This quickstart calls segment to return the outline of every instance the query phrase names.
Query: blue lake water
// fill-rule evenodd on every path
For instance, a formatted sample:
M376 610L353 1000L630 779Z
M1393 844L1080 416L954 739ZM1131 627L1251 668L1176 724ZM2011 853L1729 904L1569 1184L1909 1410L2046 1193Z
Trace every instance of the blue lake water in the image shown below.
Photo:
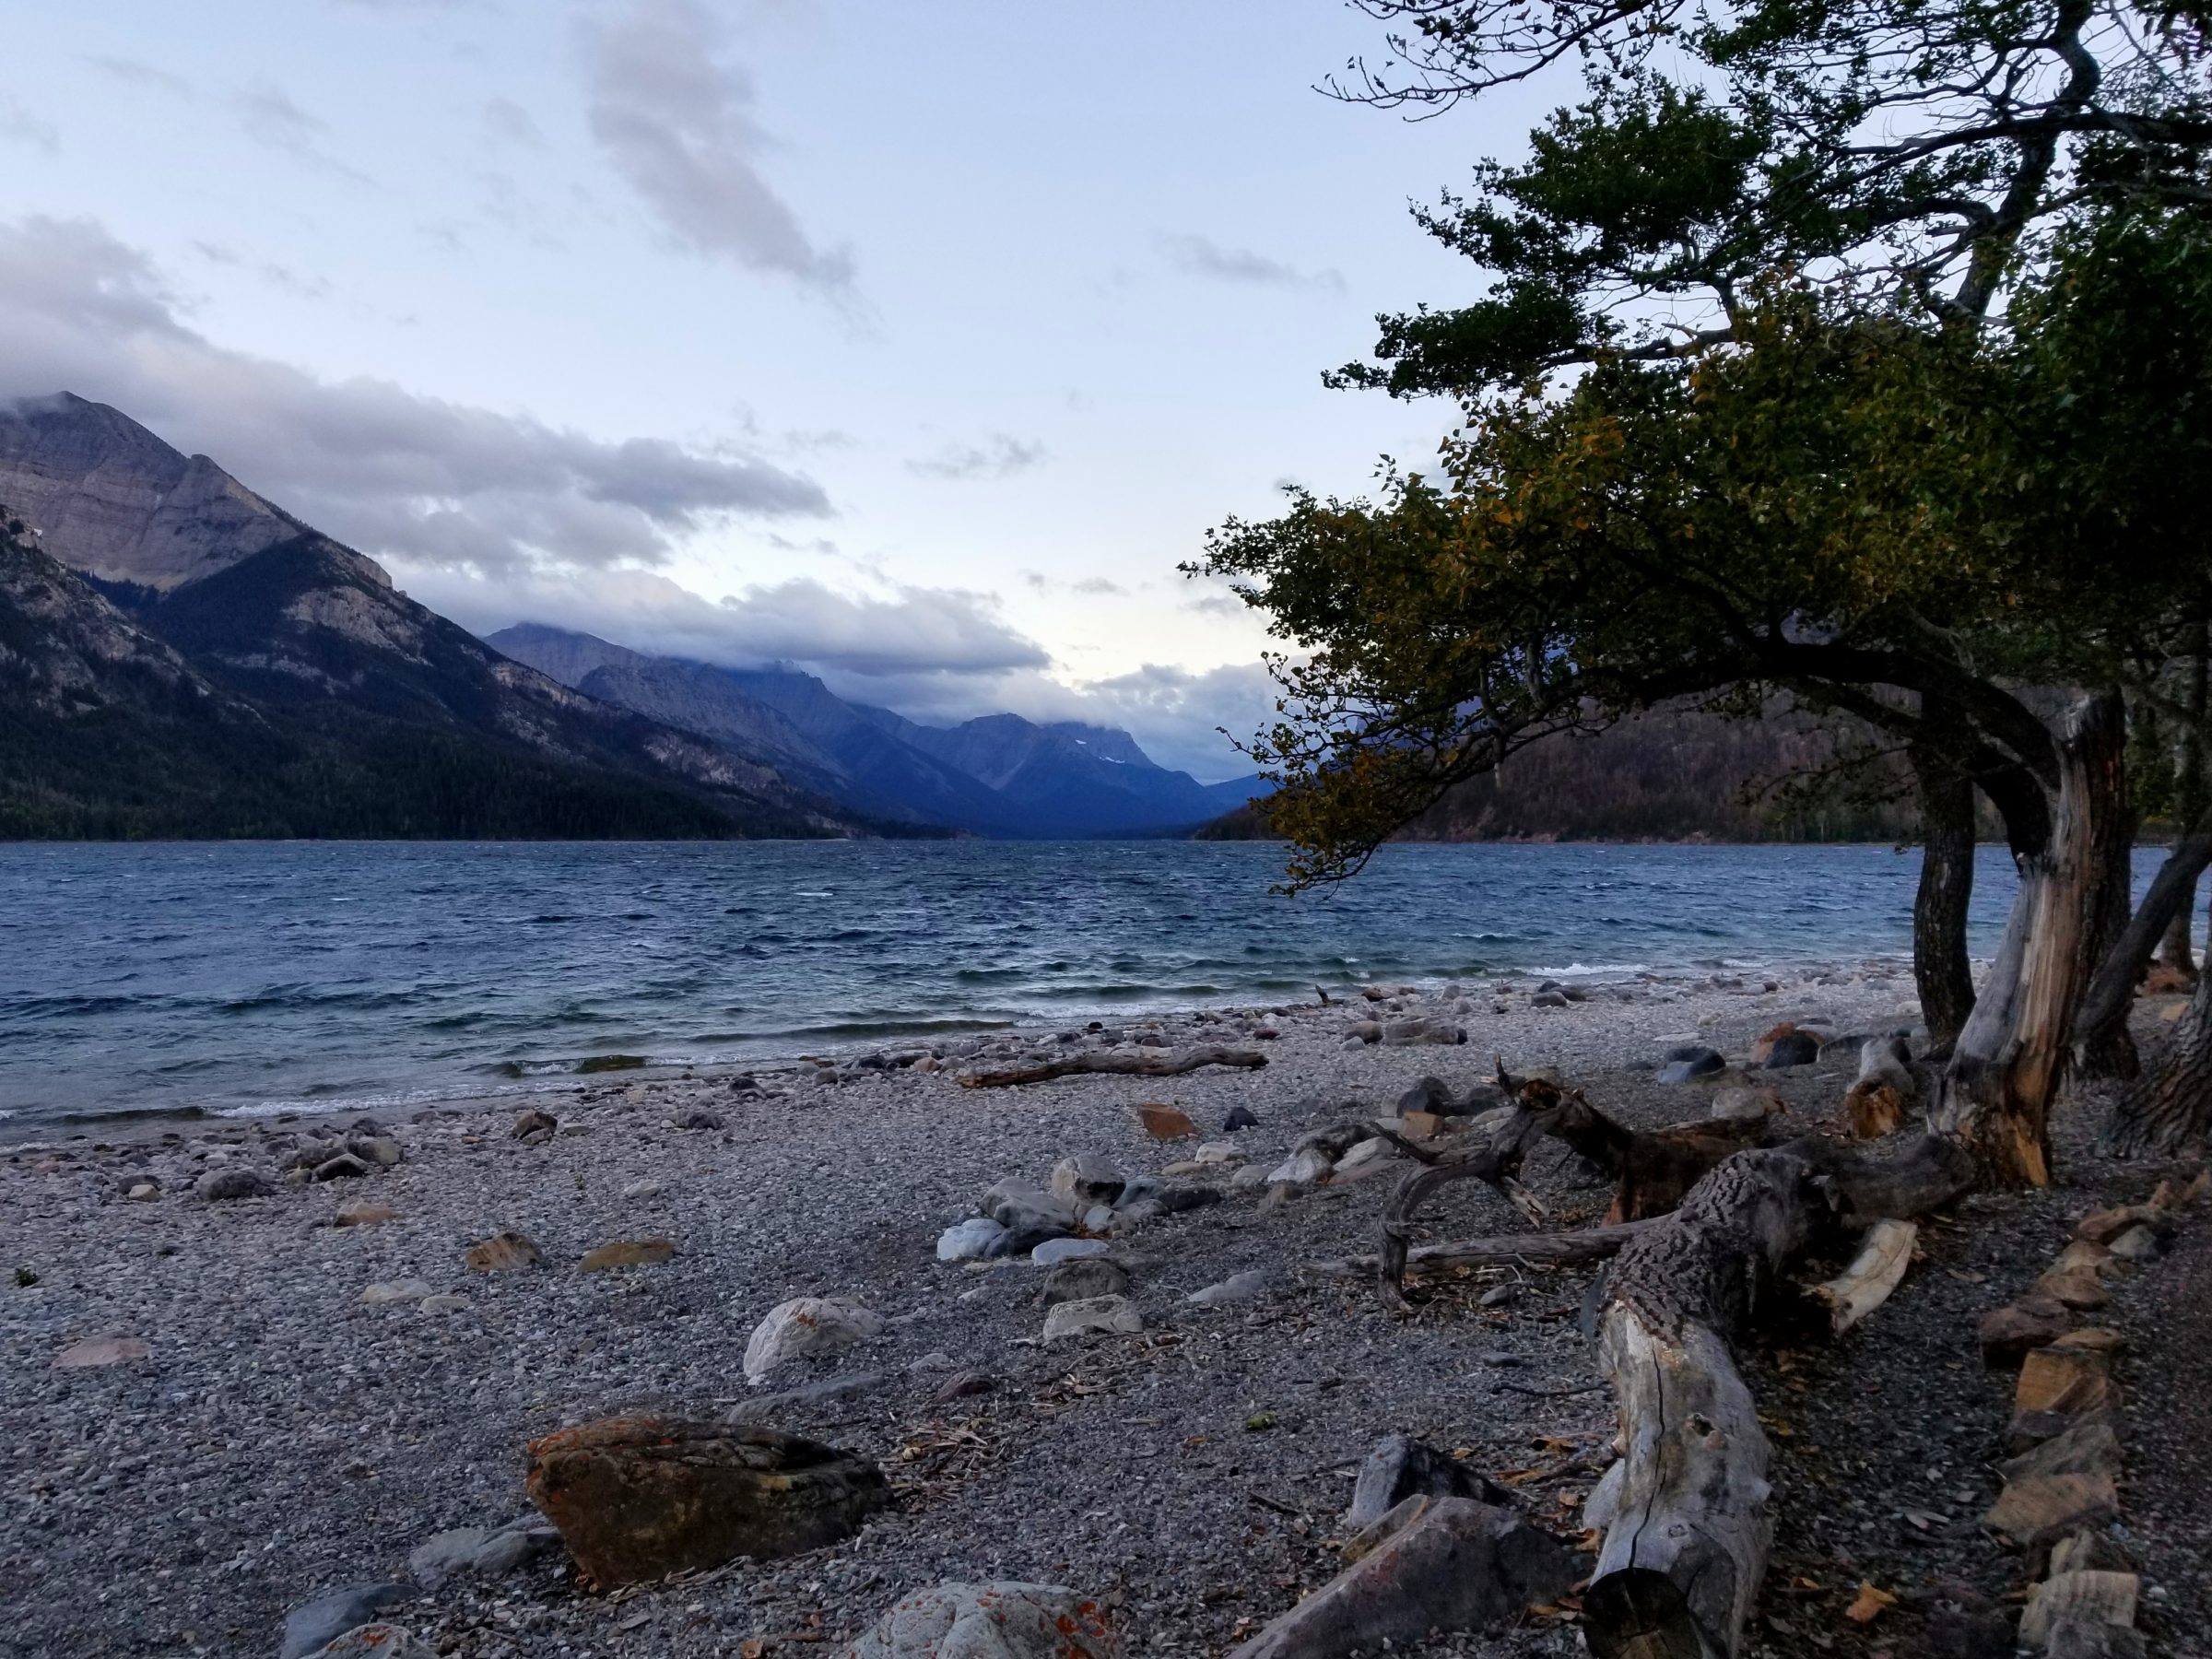
M1390 846L1350 885L1294 900L1270 895L1282 851L1261 843L962 841L647 844L266 843L0 846L0 1108L15 1132L58 1119L124 1112L331 1109L488 1092L571 1071L583 1057L621 1053L673 1062L740 1060L911 1034L1165 1006L1280 1000L1345 981L1780 963L1906 953L1918 854L1882 847ZM1984 850L1973 912L1976 953L1993 944L2014 885L2007 861Z

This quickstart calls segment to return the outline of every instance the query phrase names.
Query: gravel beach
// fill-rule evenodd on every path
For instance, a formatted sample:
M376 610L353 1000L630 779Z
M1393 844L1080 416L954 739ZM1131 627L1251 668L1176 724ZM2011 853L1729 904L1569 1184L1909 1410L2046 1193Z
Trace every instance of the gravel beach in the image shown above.
M1407 1432L1511 1484L1526 1514L1571 1543L1612 1424L1578 1320L1589 1270L1496 1269L1438 1283L1410 1318L1386 1313L1369 1285L1301 1274L1300 1265L1370 1250L1396 1159L1309 1190L1260 1182L1309 1131L1387 1113L1426 1075L1465 1090L1493 1069L1549 1066L1621 1120L1648 1126L1703 1117L1711 1083L1665 1084L1654 1068L1674 1044L1706 1042L1739 1063L1759 1033L1785 1019L1855 1033L1914 1018L1910 974L1885 960L1776 975L1654 974L1542 996L1529 981L1428 987L1347 1004L1132 1018L1105 1030L1034 1031L709 1077L607 1073L559 1092L377 1120L298 1118L85 1129L0 1152L0 1359L9 1460L0 1532L0 1655L276 1654L286 1611L339 1588L387 1580L408 1587L384 1615L443 1654L663 1656L834 1652L903 1594L945 1579L1071 1584L1107 1605L1132 1654L1217 1653L1332 1575L1357 1466L1381 1435ZM1976 1315L2026 1287L2086 1208L2148 1190L2156 1171L2104 1169L2077 1155L2089 1120L2077 1111L2061 1127L2061 1185L1975 1202L1923 1234L1923 1258L1893 1300L1835 1348L1757 1349L1747 1372L1777 1430L1777 1552L1752 1644L1762 1654L1945 1653L1927 1583L1949 1580L2001 1604L2021 1569L1980 1530L2009 1399L1976 1357ZM885 1469L895 1502L841 1546L596 1596L581 1593L558 1550L500 1573L422 1582L409 1557L436 1534L524 1517L524 1444L562 1426L640 1408L758 1419L858 1452ZM1043 1269L1025 1260L939 1261L938 1239L1005 1176L1038 1182L1078 1153L1219 1202L1148 1218L1111 1243L1143 1328L1044 1342ZM961 1074L1102 1049L1176 1051L1205 1042L1261 1051L1267 1065L1163 1078L1086 1075L1013 1088L960 1088ZM880 1316L877 1334L841 1352L793 1359L748 1384L747 1340L771 1307L799 1295L851 1299ZM2201 1558L2153 1553L2144 1625L2154 1653L2195 1653L2176 1611L2205 1611ZM1503 1632L1437 1638L1398 1653L1533 1654L1583 1651L1566 1609ZM1833 1127L1851 1067L1841 1062L1759 1073L1805 1130ZM1607 1195L1556 1145L1532 1158L1525 1179L1563 1226L1598 1218ZM1438 1238L1526 1230L1488 1188L1458 1185L1426 1218ZM1371 1018L1458 1026L1464 1046L1347 1044L1347 1029ZM287 1178L302 1145L355 1134L368 1149L359 1176ZM464 1253L504 1230L535 1241L538 1265L477 1272ZM581 1271L597 1246L667 1239L669 1259ZM1135 1109L1155 1101L1187 1112L1196 1138L1154 1140ZM1841 1615L1863 1580L1904 1598L1868 1627ZM211 1201L223 1171L265 1192ZM2156 1345L2157 1306L2143 1305L2134 1340ZM1240 1294L1188 1300L1241 1274ZM393 1214L339 1226L349 1205ZM525 1108L556 1121L518 1137ZM2180 1456L2206 1457L2202 1419Z

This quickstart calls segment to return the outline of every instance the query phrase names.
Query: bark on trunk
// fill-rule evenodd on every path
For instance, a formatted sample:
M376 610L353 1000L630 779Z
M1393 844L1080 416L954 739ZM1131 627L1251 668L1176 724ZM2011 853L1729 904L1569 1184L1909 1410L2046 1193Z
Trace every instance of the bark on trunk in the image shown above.
M2077 1006L2088 977L2087 960L2094 921L2104 902L2109 825L2098 822L2112 803L2124 738L2124 705L2117 691L2093 694L2073 713L2060 744L2058 796L2046 840L2015 851L2021 882L1996 957L1953 1053L1930 1124L1933 1133L1958 1141L1974 1157L1987 1182L1997 1186L2044 1185L2051 1180L2046 1120L2067 1055Z
M1769 1447L1749 1391L1735 1366L1726 1337L1758 1314L1784 1265L1824 1224L1898 1206L1920 1214L1955 1196L1972 1178L1958 1148L1932 1138L1901 1157L1878 1162L1849 1157L1825 1142L1738 1154L1706 1175L1674 1213L1629 1242L1611 1269L1600 1320L1600 1361L1617 1394L1620 1459L1591 1495L1584 1520L1606 1534L1583 1609L1590 1649L1600 1659L1735 1659L1765 1569L1771 1525L1767 1512ZM1840 1326L1864 1316L1895 1286L1910 1258L1911 1229L1876 1225L1852 1269L1829 1288Z
M2206 625L2199 621L2186 703L2191 718L2180 732L2174 819L2177 825L2190 826L2203 814L2207 799L2203 734L2212 680L2212 640L2207 640ZM2181 972L2194 974L2195 970L2192 946L2195 882L2192 877L2188 893L2169 920L2159 948L2159 959Z
M2201 873L2212 861L2212 825L2200 822L2171 849L2140 903L2093 977L2076 1019L2077 1046L2109 1041L2103 1034L2115 1027L2124 1032L2137 984L2149 963L2158 940L2177 908L2185 915Z
M1973 785L1969 778L1929 745L1915 745L1912 754L1923 834L1923 857L1913 916L1913 971L1924 1018L1936 1051L1947 1053L1971 1012L1974 997L1967 935L1976 847ZM1932 699L1924 708L1932 719L1937 714Z
M2117 1155L2171 1154L2212 1142L2212 971L2201 974L2191 1001L2156 1069L2118 1098L2101 1137L2101 1149Z
M2094 767L2089 773L2091 786L2099 793L2089 810L2091 861L2099 875L2089 895L2078 971L2078 984L2085 989L2127 930L2132 907L2134 843L2140 816L2128 801L2124 766L2124 733L2108 765ZM2077 1075L2088 1077L2134 1078L2141 1068L2124 1019L2085 1034L2076 1017L2071 1060Z

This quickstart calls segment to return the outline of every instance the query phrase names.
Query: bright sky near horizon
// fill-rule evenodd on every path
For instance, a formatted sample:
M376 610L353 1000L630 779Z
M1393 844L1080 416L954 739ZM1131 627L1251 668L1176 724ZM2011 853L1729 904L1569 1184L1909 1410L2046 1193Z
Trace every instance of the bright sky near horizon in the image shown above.
M832 0L96 0L63 6L12 3L0 113L0 396L68 390L111 404L387 564L408 592L481 632L524 618L583 628L628 644L734 663L796 660L851 694L934 720L1003 709L1126 724L1159 759L1213 780L1248 769L1213 728L1249 733L1270 708L1256 618L1175 571L1224 515L1268 512L1281 480L1358 492L1382 453L1425 463L1454 411L1322 388L1318 371L1367 350L1376 312L1471 295L1479 274L1422 236L1405 209L1459 184L1482 153L1518 149L1534 105L1409 123L1312 90L1353 53L1382 53L1381 27L1335 0L1129 0L1103 6Z

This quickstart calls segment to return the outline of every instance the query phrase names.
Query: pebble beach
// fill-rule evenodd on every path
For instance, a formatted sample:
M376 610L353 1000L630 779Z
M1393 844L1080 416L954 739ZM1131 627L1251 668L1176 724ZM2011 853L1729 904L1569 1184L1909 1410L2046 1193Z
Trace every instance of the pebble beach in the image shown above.
M1545 1067L1636 1126L1699 1119L1725 1082L1772 1088L1802 1132L1832 1128L1853 1066L1843 1059L1744 1074L1752 1040L1784 1021L1846 1035L1914 1020L1911 975L1887 959L1764 977L1682 971L1565 987L1514 981L1374 987L1370 994L809 1056L735 1073L607 1073L535 1095L377 1117L219 1119L54 1134L0 1150L0 1362L10 1455L0 1535L0 1655L279 1654L287 1615L334 1593L383 1585L375 1611L438 1654L637 1656L837 1653L903 1594L945 1580L1061 1583L1098 1601L1131 1653L1220 1653L1334 1573L1356 1473L1379 1437L1403 1433L1507 1484L1528 1519L1580 1548L1577 1508L1606 1460L1612 1411L1578 1322L1591 1269L1484 1268L1434 1283L1410 1316L1387 1312L1369 1284L1310 1270L1376 1246L1376 1212L1404 1162L1382 1143L1315 1182L1278 1178L1312 1132L1392 1114L1425 1077L1463 1092L1495 1072ZM1984 1441L2005 1409L1974 1362L1973 1313L2003 1290L2017 1242L2057 1238L2096 1194L2062 1183L2045 1193L1976 1200L1975 1225L1932 1229L1908 1287L1839 1353L1756 1371L1779 1418L1804 1422L1778 1490L1778 1584L1757 1651L1875 1651L1837 1616L1862 1577L1902 1586L1947 1577L2001 1595L2008 1566L1973 1521L1994 1492ZM588 1594L524 1494L525 1446L563 1427L636 1411L771 1425L850 1450L884 1471L891 1503L834 1547ZM1114 1319L1064 1334L1042 1301L1051 1269L1024 1253L947 1260L942 1243L1008 1177L1043 1189L1065 1160L1085 1159L1147 1199L1095 1229L1124 1303ZM963 1088L962 1077L1088 1053L1172 1053L1206 1044L1262 1053L1264 1067ZM854 1339L747 1371L756 1330L778 1305L811 1296L863 1311ZM1580 1653L1570 1607L1399 1650L1447 1654ZM1556 1144L1533 1156L1524 1179L1561 1227L1599 1218L1607 1189ZM1487 1187L1454 1186L1424 1220L1434 1238L1524 1231L1527 1224ZM1732 1063L1715 1077L1662 1082L1666 1053L1707 1044ZM1158 1139L1143 1105L1182 1112L1194 1133ZM1366 1041L1417 1025L1465 1042Z

